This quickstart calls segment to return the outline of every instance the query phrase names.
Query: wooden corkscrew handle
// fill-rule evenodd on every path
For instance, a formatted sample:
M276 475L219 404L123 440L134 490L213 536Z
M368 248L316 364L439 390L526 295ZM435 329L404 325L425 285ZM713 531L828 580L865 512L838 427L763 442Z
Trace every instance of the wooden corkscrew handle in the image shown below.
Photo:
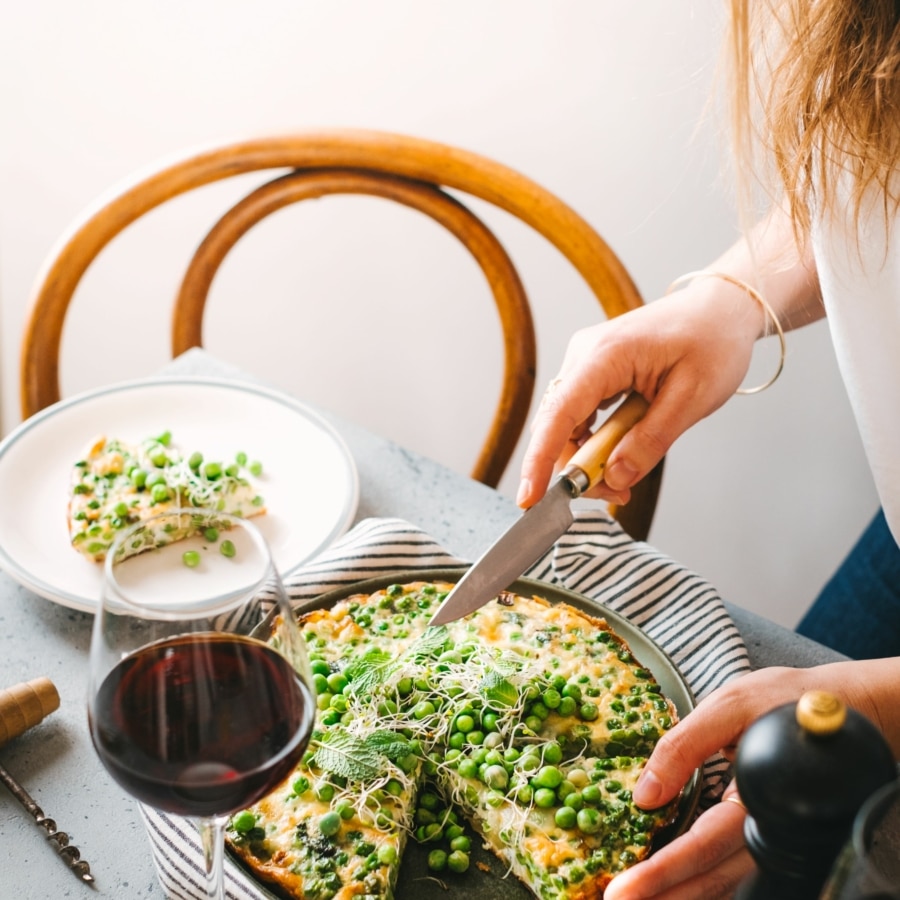
M0 745L18 736L39 723L48 715L59 707L60 699L56 687L49 678L42 677L30 681L21 683L0 692Z

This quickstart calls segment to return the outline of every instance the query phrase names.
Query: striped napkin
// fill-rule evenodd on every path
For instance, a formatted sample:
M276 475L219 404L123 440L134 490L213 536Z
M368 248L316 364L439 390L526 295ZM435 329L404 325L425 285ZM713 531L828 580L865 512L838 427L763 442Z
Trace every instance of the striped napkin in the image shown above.
M633 541L602 509L578 510L573 527L526 573L528 577L556 584L595 600L600 607L612 609L642 628L669 655L699 700L732 678L751 671L745 644L713 586L645 543ZM418 528L399 518L365 519L321 555L285 580L291 601L299 606L327 591L393 571L464 564ZM197 832L190 822L141 806L161 884L169 900L204 900L202 854ZM704 765L700 806L704 809L719 798L730 777L729 763L718 754ZM226 889L229 900L266 900L259 888L237 867L227 863Z

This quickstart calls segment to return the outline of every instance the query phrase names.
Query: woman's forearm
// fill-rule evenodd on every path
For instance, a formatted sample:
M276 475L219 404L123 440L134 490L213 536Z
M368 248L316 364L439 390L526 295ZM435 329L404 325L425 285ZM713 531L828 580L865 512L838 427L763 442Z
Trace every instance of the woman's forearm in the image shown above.
M797 245L791 220L783 208L775 206L770 214L753 228L748 237L737 242L709 266L707 270L727 273L757 288L775 312L785 330L800 327L822 318L825 313L821 298L818 279L809 240L801 248ZM772 331L760 315L761 327L760 336Z

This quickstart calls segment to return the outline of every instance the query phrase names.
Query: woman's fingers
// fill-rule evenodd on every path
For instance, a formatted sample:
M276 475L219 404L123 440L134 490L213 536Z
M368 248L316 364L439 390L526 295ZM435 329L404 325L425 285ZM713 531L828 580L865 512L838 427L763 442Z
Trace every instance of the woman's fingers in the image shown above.
M697 819L689 831L655 853L650 858L616 877L604 893L605 900L689 900L730 897L737 886L753 869L753 862L745 848L743 826L746 813L737 803L722 802L716 804Z
M531 428L531 436L522 465L522 474L516 502L527 509L543 496L555 467L566 462L577 448L579 441L588 435L598 407L597 400L578 379L558 377L552 380L543 396Z
M811 670L771 667L744 675L719 688L699 703L693 711L660 738L632 794L636 804L645 808L655 808L675 797L695 769L714 753L735 747L746 729L760 716L785 702L798 699Z

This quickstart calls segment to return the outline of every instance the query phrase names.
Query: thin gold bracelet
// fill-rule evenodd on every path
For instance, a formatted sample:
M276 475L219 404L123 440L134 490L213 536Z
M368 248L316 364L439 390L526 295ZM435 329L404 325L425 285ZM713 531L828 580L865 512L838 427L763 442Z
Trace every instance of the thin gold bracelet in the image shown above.
M725 281L743 290L762 307L766 315L773 325L779 340L780 348L780 359L775 373L767 382L752 388L740 388L736 390L736 394L747 395L760 393L772 385L779 377L784 367L786 352L786 344L784 332L780 322L774 311L769 304L755 288L743 281L726 273L704 270L699 270L682 275L674 280L667 289L665 294L669 294L678 288L698 278L717 278Z

